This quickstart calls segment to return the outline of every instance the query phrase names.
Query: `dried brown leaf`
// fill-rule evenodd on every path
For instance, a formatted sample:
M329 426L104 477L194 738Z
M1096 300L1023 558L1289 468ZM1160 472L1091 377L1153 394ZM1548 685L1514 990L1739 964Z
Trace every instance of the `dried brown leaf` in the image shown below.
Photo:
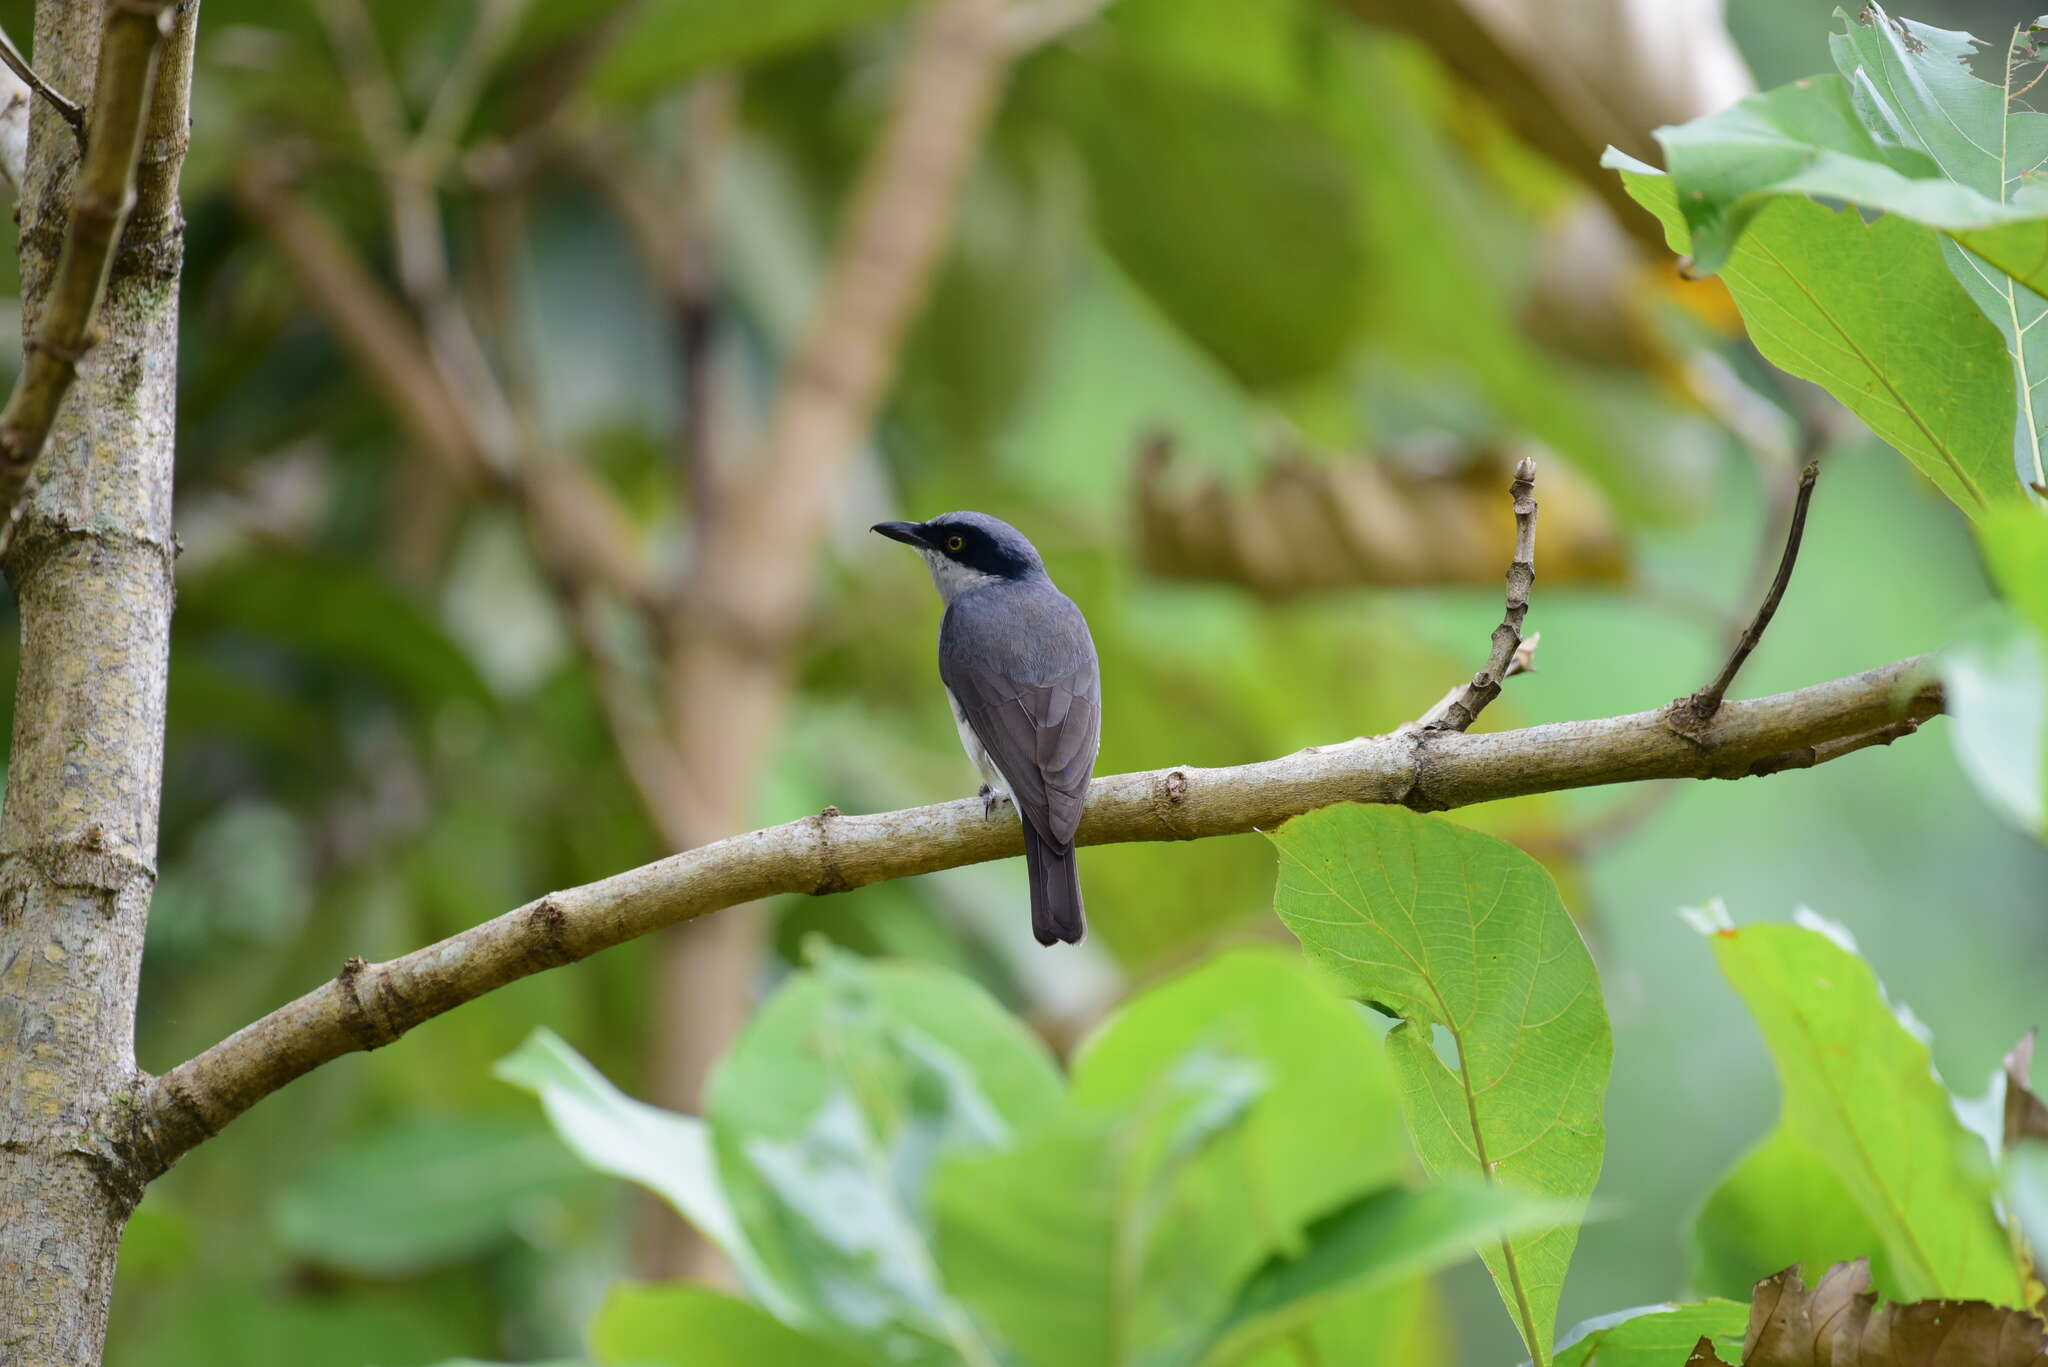
M1521 452L1490 449L1463 452L1455 462L1360 458L1319 462L1289 451L1275 454L1256 483L1240 490L1213 478L1179 479L1169 442L1157 436L1148 443L1135 469L1135 512L1146 570L1161 577L1238 584L1271 599L1364 586L1498 585L1501 580L1504 512L1499 491ZM1622 577L1625 564L1609 507L1597 491L1552 460L1546 461L1542 573L1544 583L1611 582Z
M2048 1324L2026 1311L1982 1302L1935 1299L1879 1305L1865 1260L1835 1264L1810 1291L1794 1267L1756 1284L1741 1367L2048 1367ZM1722 1362L1703 1339L1687 1362L1705 1367Z
M2024 1139L2048 1140L2048 1106L2029 1087L2032 1060L2037 1032L2030 1029L2004 1058L2006 1081L2004 1116L2004 1147L2008 1151Z

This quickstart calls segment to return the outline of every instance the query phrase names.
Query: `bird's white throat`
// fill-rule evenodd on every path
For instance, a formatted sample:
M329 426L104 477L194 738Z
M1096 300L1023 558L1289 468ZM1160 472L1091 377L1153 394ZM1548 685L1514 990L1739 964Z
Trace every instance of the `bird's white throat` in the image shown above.
M943 602L951 603L959 594L995 581L997 576L960 563L935 550L919 548Z

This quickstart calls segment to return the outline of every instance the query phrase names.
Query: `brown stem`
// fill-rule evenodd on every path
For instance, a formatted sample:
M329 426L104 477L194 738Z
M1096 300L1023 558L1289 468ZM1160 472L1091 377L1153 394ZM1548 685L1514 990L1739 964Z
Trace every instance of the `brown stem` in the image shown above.
M47 82L32 66L4 30L0 30L0 61L9 69L34 93L48 103L71 128L82 142L86 137L86 112L81 106Z
M1756 613L1715 680L1676 706L1675 711L1684 713L1689 721L1701 722L1713 718L1737 674L1761 640L1781 602L1795 567L1819 467L1817 462L1809 462L1801 472L1786 539L1775 576Z

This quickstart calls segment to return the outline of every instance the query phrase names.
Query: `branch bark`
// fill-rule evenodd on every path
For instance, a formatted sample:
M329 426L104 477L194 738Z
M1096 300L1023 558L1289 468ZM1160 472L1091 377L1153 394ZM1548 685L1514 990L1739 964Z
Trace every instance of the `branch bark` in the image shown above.
M24 365L0 419L0 554L4 554L27 501L29 485L63 399L91 342L91 330L116 242L137 196L137 166L151 107L160 47L172 28L173 0L129 0L105 7L102 27L80 15L86 33L100 32L85 154L70 184L70 207L54 277L48 280L35 327L24 341ZM46 231L55 226L45 206L38 206L39 227Z
M34 111L22 212L23 297L30 337L57 338L66 355L32 350L23 380L36 412L15 451L48 444L49 451L4 564L22 610L22 650L0 843L0 1270L0 1359L15 1367L98 1367L120 1233L142 1183L113 1136L130 1124L138 1084L132 1041L144 928L155 872L173 550L170 522L181 223L175 191L185 143L195 6L177 9L151 97L140 48L158 46L152 19L169 7L86 0L40 0L34 50L51 80L90 102L96 131L83 168L74 131L42 101ZM80 317L100 297L91 351L79 358ZM86 224L66 223L72 199L87 205ZM135 208L114 240L132 186Z
M579 888L557 892L401 958L377 965L351 959L340 975L147 1084L128 1138L144 1176L153 1176L266 1096L334 1057L391 1043L421 1022L521 978L570 963L643 934L775 894L831 894L886 880L1017 855L1022 835L1014 821L985 819L979 799L871 815L846 815L831 807L815 816L722 840ZM1893 734L1943 710L1927 657L1917 658L1764 699L1727 703L1703 730L1688 733L1673 726L1672 709L1475 735L1411 728L1230 769L1172 768L1096 779L1078 835L1080 844L1191 840L1271 828L1295 815L1343 801L1394 803L1434 811L1539 792L1665 778L1742 778L1832 757Z

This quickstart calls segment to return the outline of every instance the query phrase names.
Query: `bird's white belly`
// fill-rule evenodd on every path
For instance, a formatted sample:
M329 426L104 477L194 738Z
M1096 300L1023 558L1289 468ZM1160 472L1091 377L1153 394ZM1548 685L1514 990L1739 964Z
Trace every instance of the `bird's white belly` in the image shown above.
M951 690L947 687L946 694L953 713L961 742L968 756L978 770L984 783L996 793L1006 798L1012 798L1010 787L975 733Z

